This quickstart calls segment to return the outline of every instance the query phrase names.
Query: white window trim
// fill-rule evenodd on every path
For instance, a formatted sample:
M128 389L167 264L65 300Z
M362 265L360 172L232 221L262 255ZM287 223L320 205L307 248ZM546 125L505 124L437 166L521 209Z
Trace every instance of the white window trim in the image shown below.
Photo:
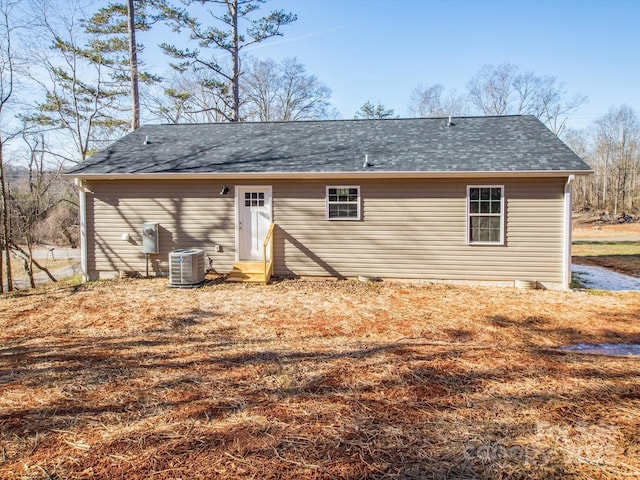
M466 200L467 204L466 219L466 241L467 245L481 245L500 246L505 244L505 213L506 209L505 194L505 189L504 185L467 185ZM471 241L470 222L471 215L477 216L475 214L471 214L470 209L470 188L501 188L501 201L500 222L500 240L497 242L485 242ZM498 216L493 213L488 216Z
M361 187L358 185L327 185L325 192L325 219L331 221L359 221L361 218ZM356 188L358 192L357 201L357 217L329 217L329 189L349 189Z

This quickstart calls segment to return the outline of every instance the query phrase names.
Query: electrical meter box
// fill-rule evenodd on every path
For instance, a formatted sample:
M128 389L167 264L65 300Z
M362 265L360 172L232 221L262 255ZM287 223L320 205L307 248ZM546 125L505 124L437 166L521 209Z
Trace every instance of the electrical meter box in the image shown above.
M142 229L142 243L143 253L148 254L159 254L159 243L158 239L159 233L159 224L152 222L144 222Z

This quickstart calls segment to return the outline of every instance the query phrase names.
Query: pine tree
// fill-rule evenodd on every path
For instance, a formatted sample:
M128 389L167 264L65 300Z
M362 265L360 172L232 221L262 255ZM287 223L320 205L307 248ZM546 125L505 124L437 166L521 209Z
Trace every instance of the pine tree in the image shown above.
M151 28L152 23L162 18L160 14L153 16L148 14L147 10L151 8L157 8L161 5L166 6L165 2L152 2L145 0L127 0L126 3L111 3L107 6L100 9L86 22L86 32L101 36L104 47L110 52L109 56L113 62L111 64L116 77L122 81L128 81L130 85L130 94L132 106L131 131L140 127L140 103L139 82L150 83L160 81L159 77L140 70L138 55L143 49L142 45L136 43L136 32L147 31Z
M374 106L371 102L367 101L360 108L355 114L354 119L380 119L392 117L394 116L394 110L386 108L383 104L379 103Z
M51 127L65 130L71 137L81 161L85 159L97 149L116 131L123 131L129 122L122 117L120 105L122 97L127 95L128 91L121 80L112 71L115 61L109 58L114 40L93 39L84 47L76 44L73 35L67 39L55 35L51 49L60 55L59 59L47 60L46 66L52 81L46 88L45 102L38 104L38 113L24 118L45 127Z
M212 55L208 56L199 50L180 49L173 45L165 43L160 45L168 55L178 60L177 64L172 65L176 70L184 72L189 69L202 69L211 73L205 86L218 93L225 106L223 111L219 112L232 122L240 121L241 97L240 81L242 72L241 59L241 51L251 45L262 42L274 36L281 36L280 28L297 20L296 14L274 11L263 17L252 18L266 0L200 0L196 2L207 7L211 17L217 20L217 25L210 26L202 24L185 10L173 9L170 18L175 30L187 29L190 33L190 38L197 41L199 46L204 49L217 49L229 54L231 66L227 67ZM240 30L240 20L248 21L249 25L243 34ZM218 12L218 7L223 12Z

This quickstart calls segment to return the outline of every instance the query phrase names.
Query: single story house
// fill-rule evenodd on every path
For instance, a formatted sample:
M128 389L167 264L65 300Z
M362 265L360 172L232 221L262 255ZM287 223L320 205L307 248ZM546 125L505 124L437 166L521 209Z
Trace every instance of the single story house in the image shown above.
M513 285L518 280L534 281L547 288L569 288L571 259L571 185L576 175L591 174L589 167L534 116L350 120L259 123L150 125L139 128L66 173L75 179L80 194L82 265L85 280L108 278L123 271L167 275L171 250L194 247L204 250L216 272L227 273L241 269L242 262L265 261L263 244L273 223L272 238L268 238L273 274L280 277L370 277ZM149 221L157 230L156 249L146 250L143 227Z

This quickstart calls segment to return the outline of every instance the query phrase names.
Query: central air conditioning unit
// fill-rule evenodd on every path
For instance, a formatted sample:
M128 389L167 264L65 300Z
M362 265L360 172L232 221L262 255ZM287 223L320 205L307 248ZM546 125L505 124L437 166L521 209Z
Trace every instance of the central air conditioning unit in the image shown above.
M204 250L196 248L185 248L176 250L169 252L169 287L190 288L201 286L204 282L205 278L205 269Z

